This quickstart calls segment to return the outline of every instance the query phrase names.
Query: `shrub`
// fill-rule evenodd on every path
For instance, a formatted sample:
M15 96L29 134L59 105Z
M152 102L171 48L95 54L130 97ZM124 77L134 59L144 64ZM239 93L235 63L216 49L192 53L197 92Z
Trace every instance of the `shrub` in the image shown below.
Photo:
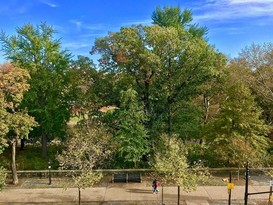
M6 173L4 168L2 167L0 167L0 191L1 191L5 184L7 174Z

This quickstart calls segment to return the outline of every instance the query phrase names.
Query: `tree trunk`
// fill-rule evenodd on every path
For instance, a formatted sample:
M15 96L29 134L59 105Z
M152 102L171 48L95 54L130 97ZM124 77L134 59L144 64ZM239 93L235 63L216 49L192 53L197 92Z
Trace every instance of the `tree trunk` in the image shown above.
M42 148L42 158L46 158L47 154L47 137L45 132L43 131L41 136Z
M172 128L171 129L172 124L171 113L171 103L170 96L168 96L167 103L168 103L167 106L168 114L167 127L167 131L169 138L171 136L171 132Z
M209 100L207 96L205 95L203 95L203 100L204 112L203 121L204 125L207 124L208 120L209 112Z
M178 200L177 205L180 205L180 186L178 186Z
M15 185L18 184L19 180L18 179L16 167L16 147L17 141L15 138L14 141L13 139L11 143L12 145L12 157L11 166L13 181L11 182Z
M81 189L82 188L78 187L78 204L81 205Z
M164 193L163 185L162 186L162 205L164 205L164 194L163 191Z
M150 100L151 102L150 95L150 80L145 80L145 90L143 92L144 96L143 100L144 98L144 111L146 115L147 116L151 116L151 105ZM153 125L154 122L153 118L150 118L150 119L146 121L144 125L146 126L149 133L151 132Z
M144 107L145 105L144 111L149 117L151 109L150 106L150 85L149 81L146 80L145 83L144 99Z
M23 150L25 146L25 142L26 140L27 139L23 138L21 140L20 150Z
M208 123L209 111L209 107L210 109L209 104L210 104L209 101L208 97L205 95L203 95L203 102L204 112L203 121L203 125L205 125ZM206 140L202 137L201 139L200 137L200 141L199 144L201 145L205 143L204 141Z

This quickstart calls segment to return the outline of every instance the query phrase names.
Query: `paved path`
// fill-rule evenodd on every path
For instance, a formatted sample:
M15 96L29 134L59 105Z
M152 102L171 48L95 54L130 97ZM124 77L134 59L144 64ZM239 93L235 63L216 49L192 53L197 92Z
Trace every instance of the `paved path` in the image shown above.
M81 191L81 195L82 201L156 201L161 202L162 196L162 187L160 188L160 192L154 195L151 191L151 187L148 187L142 184L115 184L104 187L100 187L88 188ZM53 204L60 202L69 202L73 201L77 202L78 198L78 188L68 188L66 191L62 188L37 188L33 189L19 188L5 188L0 194L0 204L10 203L9 204L21 202L49 202ZM201 186L196 191L188 193L181 191L181 200L185 200L188 205L208 205L209 200L228 200L227 188L224 186ZM177 187L164 187L163 191L164 201L171 201L175 202L177 199ZM232 191L232 200L244 200L244 186L236 186ZM249 186L249 192L254 192L269 191L269 186ZM264 194L262 195L255 195L249 196L249 200L254 199L258 199L267 200L269 195L270 194Z

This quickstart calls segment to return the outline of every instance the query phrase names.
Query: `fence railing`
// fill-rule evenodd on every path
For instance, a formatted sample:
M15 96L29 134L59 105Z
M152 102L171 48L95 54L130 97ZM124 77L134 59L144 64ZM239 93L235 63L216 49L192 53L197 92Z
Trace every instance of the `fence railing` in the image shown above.
M150 169L100 169L96 170L92 170L95 172L101 172L104 174L108 174L110 175L118 173L140 173L144 175L150 173L154 172L154 170ZM18 177L38 177L42 178L44 177L48 177L49 171L49 170L19 170L17 171ZM208 168L208 170L212 175L217 174L215 175L220 174L229 173L230 171L244 173L245 169L246 168L236 168L232 167L234 168ZM72 172L75 173L79 173L80 175L81 170L50 170L51 177L65 177L70 176ZM265 168L249 168L250 172L260 174L258 173L263 173L267 171L273 170L273 167L267 167ZM7 171L8 177L9 179L12 175L11 171Z
M150 173L154 171L151 169L97 169L92 171L97 172L101 172L104 174L109 174L109 175L117 173ZM18 177L39 177L41 178L48 177L49 173L49 170L18 170L17 173ZM71 173L78 174L76 173L80 174L82 172L79 170L50 170L50 175L53 177L64 177L71 176ZM10 171L6 171L8 178L12 177L12 172Z

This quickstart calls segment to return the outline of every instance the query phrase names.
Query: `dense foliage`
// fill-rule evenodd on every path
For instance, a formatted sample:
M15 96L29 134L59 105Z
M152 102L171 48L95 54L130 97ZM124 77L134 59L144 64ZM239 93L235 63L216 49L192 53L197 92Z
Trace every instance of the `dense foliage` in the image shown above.
M0 168L0 191L1 191L5 184L6 178L7 175L5 171L7 171L1 167Z
M190 166L188 162L187 155L188 153L187 148L184 144L181 139L177 138L177 136L172 136L162 135L160 137L160 141L157 148L156 147L155 163L153 164L153 168L163 175L163 183L174 183L182 187L186 191L193 190L197 188L198 183L205 181L208 176L208 174L205 169L202 171L200 171L201 165L196 163Z
M66 124L69 119L70 101L72 101L69 88L70 82L68 69L70 59L70 55L65 51L61 51L61 45L59 40L55 40L53 36L55 29L43 23L35 27L31 24L27 24L22 27L17 27L17 35L9 36L3 34L0 39L2 43L2 49L7 59L15 65L28 71L31 77L29 81L30 88L23 98L22 107L27 107L29 112L36 120L39 124L39 127L35 128L29 135L33 138L41 137L42 147L42 154L45 158L47 149L47 142L56 137L62 138L65 134Z
M12 158L11 165L13 176L13 183L16 184L18 183L18 177L17 179L15 156L16 158L16 146L18 139L27 138L29 133L37 124L34 119L34 117L30 116L25 109L20 109L19 106L23 98L24 93L29 89L29 85L27 81L30 77L28 72L26 70L16 67L9 63L0 66L0 99L1 97L0 103L1 111L0 123L2 124L2 128L1 135L2 141L9 143L12 147Z

